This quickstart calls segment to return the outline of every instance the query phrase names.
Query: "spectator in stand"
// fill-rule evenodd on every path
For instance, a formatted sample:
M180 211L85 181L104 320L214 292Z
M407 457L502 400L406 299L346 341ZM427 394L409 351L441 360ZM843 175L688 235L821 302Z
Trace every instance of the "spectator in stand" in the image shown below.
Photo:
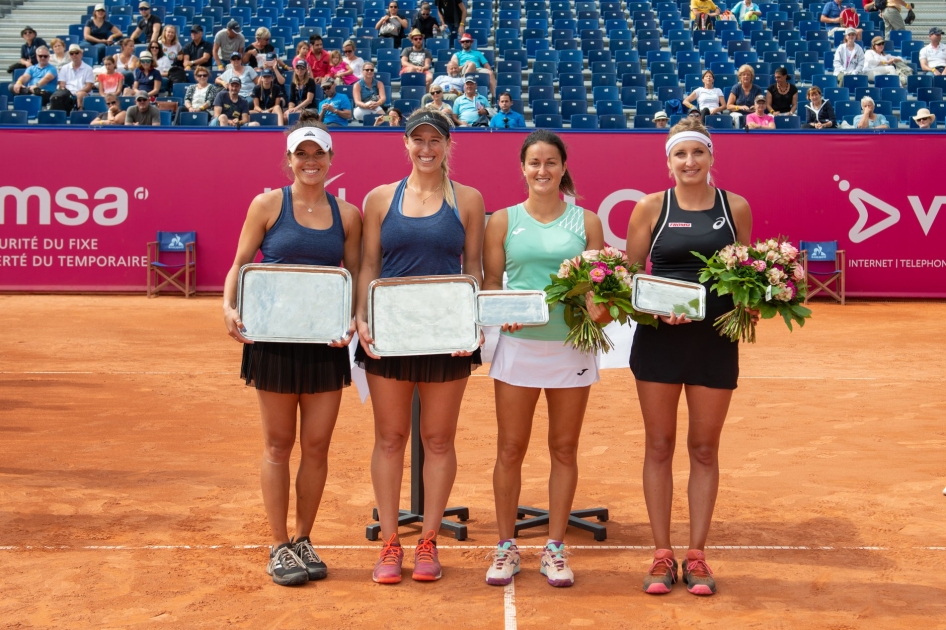
M878 10L875 5L874 0L862 0L863 7L866 12L875 12Z
M902 58L884 53L886 42L882 36L876 36L871 40L871 49L865 52L865 71L870 81L874 80L875 76L886 75L900 75L901 87L906 87L908 82L908 76L912 75L912 67Z
M439 36L442 25L442 15L439 14L439 9L436 16L432 15L432 10L429 2L422 2L418 13L415 17L414 21L412 25L412 29L421 32L425 39Z
M935 76L943 75L946 70L946 46L941 44L943 30L938 27L933 27L929 29L929 37L930 43L922 48L919 53L919 58L921 69L925 72L930 72Z
M429 93L430 101L424 107L438 112L444 115L453 126L459 125L459 121L454 112L451 104L443 100L444 91L442 87L433 84L429 89Z
M243 56L240 52L234 51L231 55L230 60L230 64L224 72L217 78L216 83L222 87L226 87L229 83L231 79L235 77L240 79L242 86L240 92L240 96L246 99L252 98L254 86L259 82L258 75L254 69L244 65L242 60Z
M180 42L176 26L170 24L165 26L160 37L158 42L161 46L163 54L167 57L172 64L180 57L183 48Z
M160 126L160 112L158 108L152 104L148 93L140 90L136 95L135 104L127 110L124 124L130 126Z
M264 66L271 68L274 66L268 64L276 59L275 47L271 44L271 31L265 27L259 27L255 33L255 41L246 48L243 54L242 60L245 65L259 71Z
M328 52L323 49L323 41L321 36L317 34L313 34L310 38L310 49L306 58L313 76L317 81L330 75L331 65L330 56Z
M344 94L337 93L334 80L326 77L322 79L321 87L325 98L319 104L319 108L320 120L328 127L337 126L347 127L352 116L352 105L350 99Z
M821 23L827 25L829 37L832 37L835 32L841 29L846 29L845 19L851 19L843 15L845 11L842 5L842 0L827 0L823 7L820 19ZM858 40L861 36L861 31L856 29ZM853 18L857 19L856 11Z
M764 129L775 129L775 124L774 117L766 112L766 96L760 95L756 97L754 104L754 111L746 116L746 128L751 130Z
M714 30L714 18L720 15L720 10L713 0L690 0L691 22L691 28L694 30Z
M93 126L116 125L125 125L126 113L120 106L118 96L109 93L106 98L107 111L102 113L90 123Z
M407 20L398 14L399 7L397 2L390 1L388 5L388 12L377 21L375 28L381 37L387 37L393 39L395 49L399 49L405 32L408 28L408 24Z
M296 47L296 54L292 61L293 68L295 68L297 63L300 59L305 61L308 56L310 49L310 44L306 41L300 41Z
M218 70L224 70L225 60L232 60L234 53L239 53L242 60L242 54L245 48L245 39L241 32L241 25L236 19L230 19L225 28L217 32L214 38L212 54L214 60L217 65Z
M259 83L253 90L253 107L251 111L261 113L272 113L277 115L277 124L282 127L285 123L285 118L284 113L285 107L284 92L281 86L275 86L274 75L275 70L271 69L265 69L260 74L260 79Z
M807 119L803 127L807 129L815 129L819 130L836 128L837 124L836 115L832 106L827 100L823 99L822 90L817 86L813 86L806 91L809 102L805 107Z
M376 79L376 68L374 63L370 61L364 64L362 79L354 84L352 90L352 95L355 107L353 111L354 118L359 121L363 121L365 114L377 114L384 112L382 108L386 98L386 93L384 84Z
M757 96L764 95L764 89L754 84L754 69L751 65L745 64L738 69L737 74L739 81L731 89L727 101L727 107L736 124L741 117L754 111L754 103Z
M8 73L13 74L15 70L27 68L37 63L36 54L36 49L40 46L48 46L42 38L38 38L35 30L31 26L26 26L21 31L21 37L25 42L21 46L20 57L19 61L12 64L8 68Z
M920 129L932 129L935 122L935 115L931 113L929 109L925 108L920 108L913 117L914 121Z
M152 55L155 70L160 74L162 79L161 84L161 88L165 88L165 82L168 81L168 75L171 68L171 61L163 52L163 48L160 42L153 42L147 45ZM168 85L168 92L170 92L170 85Z
M433 80L432 85L441 87L444 91L444 100L449 103L453 101L464 92L464 78L461 73L459 64L455 58L451 58L446 65L447 75L440 75Z
M139 68L134 71L133 91L136 95L139 91L145 91L149 96L153 101L158 95L162 87L162 78L160 72L155 68L152 53L146 51L141 54Z
M714 115L727 109L726 101L723 94L722 90L714 87L715 75L711 70L705 70L702 75L703 87L696 89L683 100L683 104L684 108L695 109L700 112L703 119L708 115Z
M184 101L184 107L186 111L194 113L204 111L209 112L213 109L213 104L217 95L221 91L220 87L210 82L210 68L203 66L197 66L194 72L194 76L197 83L188 86L185 92Z
M122 31L106 19L106 6L100 3L94 6L92 17L86 23L83 30L83 38L89 45L89 53L97 63L101 63L105 55L105 48L124 37Z
M892 31L898 31L907 30L903 17L901 15L901 9L907 8L907 4L901 0L886 0L885 7L880 13L885 25L885 39L891 39ZM880 4L875 0L875 5L879 8Z
M49 64L50 52L45 46L39 46L35 52L37 63L29 66L16 82L10 84L8 88L13 95L33 95L41 97L43 108L47 105L52 94L49 88L56 88L57 70Z
M64 66L70 63L69 56L66 51L66 46L63 40L59 38L53 38L50 43L50 48L51 52L50 59L50 65L56 69L57 73ZM134 49L132 45L132 53Z
M655 113L653 120L655 127L661 129L665 129L668 127L669 119L668 114L662 110Z
M424 47L424 38L421 32L415 29L409 35L412 45L410 48L406 48L402 51L400 60L401 64L400 74L411 73L423 73L426 77L425 87L428 89L433 79L433 74L430 69L432 61L432 52Z
M512 109L512 98L510 92L503 92L498 97L499 111L490 119L490 128L502 129L525 128L526 124L523 116Z
M96 80L99 95L105 97L112 95L119 96L123 94L124 88L124 76L116 70L115 56L107 56L104 60L104 71L97 75Z
M340 50L334 50L330 52L330 68L329 77L335 80L336 84L342 84L349 85L357 81L354 77L351 69L344 60Z
M464 33L460 38L461 46L461 50L457 52L451 57L451 61L455 60L459 66L461 73L465 76L475 72L489 75L490 94L495 93L495 76L486 58L482 52L472 49L473 39L469 33Z
M162 24L160 18L153 14L149 3L143 0L138 4L140 17L135 29L132 33L130 37L135 43L139 43L139 37L144 36L144 43L153 42L159 39Z
M462 0L436 0L438 11L443 21L443 26L449 30L449 43L451 48L455 47L457 37L462 35L465 31L466 7Z
M454 113L460 121L460 126L489 125L488 108L489 104L486 98L478 93L476 75L470 74L465 77L464 88L464 94L456 98L453 104Z
M404 121L403 116L400 110L392 107L386 115L377 117L374 123L374 126L404 127Z
M869 96L864 96L861 100L862 114L855 116L853 123L855 128L860 129L888 129L888 122L884 115L875 112L875 101Z
M310 68L306 60L297 58L294 64L294 71L289 87L289 105L286 114L299 113L307 109L315 109L312 107L317 91L316 84L311 74Z
M863 48L856 43L857 33L856 29L848 28L845 32L845 36L844 40L835 51L834 58L834 72L837 78L837 83L839 87L843 87L844 79L846 75L865 75L865 54Z
M342 49L344 56L344 61L352 71L353 81L345 81L349 84L354 84L359 80L363 78L363 68L365 64L364 59L356 55L356 43L352 40L348 40L343 45Z
M140 66L140 61L135 54L135 43L130 37L122 40L119 53L114 56L116 63L116 69L124 75L124 85L129 94L133 93L132 91L135 78L135 72Z
M62 109L68 113L72 111L74 106L81 110L84 98L94 90L94 74L91 66L83 62L83 49L76 44L71 44L68 51L71 59L71 64L63 67L57 76L58 88L50 100L55 109Z
M761 12L759 6L751 0L745 0L738 3L732 11L733 14L739 23L746 21L757 21L761 16Z
M250 105L240 94L242 87L242 82L239 77L233 76L229 81L226 91L221 91L214 99L214 116L209 125L226 127L233 126L239 127L244 126L258 126L258 123L251 123L249 116Z
M775 83L768 87L766 96L767 102L767 110L773 114L794 115L797 110L798 91L795 85L789 82L788 73L786 67L779 67L774 71Z
M211 68L213 59L213 48L212 44L203 38L203 28L201 24L193 24L190 30L192 41L182 49L181 54L184 70L196 70L198 67Z

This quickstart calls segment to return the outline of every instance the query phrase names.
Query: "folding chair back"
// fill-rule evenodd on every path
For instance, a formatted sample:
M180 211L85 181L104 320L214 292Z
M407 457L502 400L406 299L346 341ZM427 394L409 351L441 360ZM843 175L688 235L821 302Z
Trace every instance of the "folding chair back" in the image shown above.
M820 292L826 293L843 305L845 301L845 250L838 250L838 241L800 241L799 249L808 290L805 301L806 305L810 298Z
M182 291L187 299L196 293L196 232L164 232L158 231L156 236L156 240L147 244L147 294L149 298L159 294L162 288L168 285ZM183 263L179 255L175 259L179 262L173 263L159 260L162 253L169 254L174 253L183 254Z

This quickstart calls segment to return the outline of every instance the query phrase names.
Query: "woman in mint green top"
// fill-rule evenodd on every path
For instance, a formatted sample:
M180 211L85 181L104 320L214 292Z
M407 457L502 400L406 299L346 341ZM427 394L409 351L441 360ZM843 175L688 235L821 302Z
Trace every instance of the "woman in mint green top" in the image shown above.
M575 578L566 561L563 540L578 480L577 451L581 427L591 385L598 380L597 356L582 353L564 341L568 332L560 305L555 307L546 326L524 328L518 323L504 324L489 373L494 379L498 429L497 459L493 481L500 542L493 554L494 560L486 575L488 584L508 585L519 570L519 554L514 537L521 480L521 466L529 444L535 406L544 388L549 410L549 446L551 455L549 541L542 554L540 570L551 586L571 586ZM604 247L602 225L595 214L562 200L560 195L575 196L574 186L567 168L566 146L555 133L539 129L527 137L520 151L521 168L530 191L526 202L492 214L487 226L484 247L484 289L503 290L503 273L507 273L507 289L545 289L563 261L589 249ZM601 319L608 311L588 299L586 303L591 315Z

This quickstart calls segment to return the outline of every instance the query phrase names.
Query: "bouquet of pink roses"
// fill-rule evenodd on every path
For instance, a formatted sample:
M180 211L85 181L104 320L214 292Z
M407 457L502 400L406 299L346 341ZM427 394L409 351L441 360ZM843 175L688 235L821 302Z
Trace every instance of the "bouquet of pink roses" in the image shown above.
M613 345L600 324L591 319L586 308L585 294L592 291L594 304L607 304L611 317L623 324L630 318L640 324L656 326L657 321L654 316L636 311L631 304L632 278L641 265L630 263L621 250L606 246L603 250L589 250L576 257L564 261L556 275L550 275L552 283L545 288L547 304L562 302L565 309L564 318L570 329L566 342L571 341L574 346L583 352L609 351Z
M691 252L706 264L699 278L701 283L711 279L715 281L711 288L720 296L732 294L735 305L735 309L717 318L714 324L722 336L727 336L733 341L755 342L755 327L750 310L758 311L763 319L768 319L780 314L791 331L793 321L802 327L806 319L811 317L811 310L802 305L807 292L803 269L798 262L798 250L786 240L781 238L756 242L755 246L748 246L737 243L725 247L708 258L696 252Z

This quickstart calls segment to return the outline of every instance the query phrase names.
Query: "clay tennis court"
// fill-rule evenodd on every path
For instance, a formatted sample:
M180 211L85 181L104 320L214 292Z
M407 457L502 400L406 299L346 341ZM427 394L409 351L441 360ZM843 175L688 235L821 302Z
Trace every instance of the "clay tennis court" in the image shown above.
M588 532L568 530L576 586L553 590L538 573L538 559L524 552L523 570L511 590L485 585L486 553L496 540L491 481L495 436L492 386L484 366L468 384L457 440L460 467L451 503L470 507L469 540L439 539L445 579L435 583L372 584L370 576L379 546L364 539L374 500L367 466L373 437L371 401L362 406L354 388L346 390L331 452L329 479L312 539L329 566L329 579L293 589L276 586L264 572L268 534L258 482L261 439L255 393L238 380L240 348L225 335L218 298L0 295L0 568L0 626L7 628L420 628L638 628L946 628L946 471L945 304L931 302L816 304L808 327L790 334L781 323L764 322L756 347L742 346L741 378L723 435L720 492L707 555L718 581L719 595L701 600L679 587L666 597L647 596L639 588L653 552L640 481L643 427L630 370L608 370L593 391L582 439L577 507L606 506L611 510L607 541L598 544ZM524 473L522 503L544 505L549 462L544 444L545 412L541 407ZM686 545L685 454L682 423L676 461L675 544ZM547 532L539 528L520 535L520 545L544 545ZM419 528L402 528L406 541L419 536Z

